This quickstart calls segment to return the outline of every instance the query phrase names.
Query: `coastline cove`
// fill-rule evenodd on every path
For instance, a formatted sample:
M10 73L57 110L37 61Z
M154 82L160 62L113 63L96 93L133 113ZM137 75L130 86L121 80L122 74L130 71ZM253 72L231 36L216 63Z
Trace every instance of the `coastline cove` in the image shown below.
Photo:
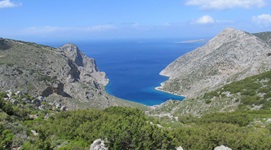
M99 69L100 70L105 72L110 81L108 85L105 88L108 93L114 96L127 100L143 104L149 106L158 105L168 100L183 100L185 97L169 93L156 89L161 83L166 81L168 77L159 75L160 71L164 69L169 64L180 56L197 48L203 45L206 42L184 43L180 43L177 41L187 40L185 39L146 39L142 40L135 39L131 40L104 40L80 41L74 42L79 48L83 52L89 57L91 57L95 59ZM54 46L59 47L62 43L49 43Z

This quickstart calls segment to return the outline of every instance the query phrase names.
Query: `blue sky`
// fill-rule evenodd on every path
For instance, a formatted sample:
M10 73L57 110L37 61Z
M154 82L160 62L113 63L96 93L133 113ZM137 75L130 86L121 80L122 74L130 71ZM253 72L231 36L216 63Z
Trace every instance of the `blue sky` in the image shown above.
M146 38L166 38L170 37L177 38L185 38L189 39L211 37L217 34L225 28L230 27L251 32L271 31L271 0L0 0L0 37L24 40L33 41L81 40L98 39Z

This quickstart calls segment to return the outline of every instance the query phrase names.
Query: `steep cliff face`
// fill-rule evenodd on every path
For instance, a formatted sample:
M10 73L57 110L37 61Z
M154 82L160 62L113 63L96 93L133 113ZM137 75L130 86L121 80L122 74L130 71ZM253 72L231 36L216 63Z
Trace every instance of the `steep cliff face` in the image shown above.
M206 92L211 91L217 88L236 80L239 80L271 69L271 58L269 54L271 53L271 47L267 42L252 34L243 31L227 28L202 47L199 48L180 57L165 68L160 74L169 77L169 80L161 84L160 89L166 91L183 95L189 98L193 98Z
M106 107L119 105L130 106L130 103L118 99L106 93L103 87L109 82L104 72L100 72L93 58L89 58L84 54L73 44L67 44L59 48L54 48L31 43L6 39L0 39L0 87L1 91L7 90L20 91L36 96L42 96L49 100L56 101L61 104L66 106L70 109L94 107L97 108L106 108Z
M76 78L80 79L80 81L85 82L90 82L93 80L94 80L100 84L104 85L108 84L109 80L107 78L105 73L99 71L95 61L93 58L90 58L88 57L79 50L75 45L71 44L66 44L59 48L69 60L72 64L75 64L76 68L74 71Z

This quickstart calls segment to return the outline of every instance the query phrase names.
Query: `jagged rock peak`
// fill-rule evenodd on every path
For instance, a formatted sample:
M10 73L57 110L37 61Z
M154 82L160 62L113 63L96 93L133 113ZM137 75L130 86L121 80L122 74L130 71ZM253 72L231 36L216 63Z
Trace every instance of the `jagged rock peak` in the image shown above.
M75 44L70 43L66 43L68 44L65 44L59 48L59 49L63 51L64 53L69 54L79 53L79 49L78 48Z
M67 43L69 44L66 44L62 46L59 48L64 54L66 56L73 61L79 66L83 66L83 58L82 54L83 55L80 51L77 46L71 43Z
M109 84L108 83L109 81L106 76L104 72L100 72L97 66L96 61L92 58L87 57L84 53L81 52L77 46L71 43L69 43L64 45L59 48L63 53L69 60L77 65L75 68L78 68L78 70L80 73L79 77L81 81L90 82L91 82L93 78L96 79L97 82L103 85ZM88 77L92 76L91 77L91 78Z

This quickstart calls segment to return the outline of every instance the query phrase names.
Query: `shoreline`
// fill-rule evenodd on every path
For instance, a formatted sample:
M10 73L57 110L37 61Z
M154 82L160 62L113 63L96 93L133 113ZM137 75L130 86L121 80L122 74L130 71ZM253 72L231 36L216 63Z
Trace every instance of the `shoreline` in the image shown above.
M167 93L177 96L184 97L183 101L184 100L186 99L186 96L182 95L179 95L175 93L167 91L161 89L160 90L161 86L157 87L155 87L155 90Z

